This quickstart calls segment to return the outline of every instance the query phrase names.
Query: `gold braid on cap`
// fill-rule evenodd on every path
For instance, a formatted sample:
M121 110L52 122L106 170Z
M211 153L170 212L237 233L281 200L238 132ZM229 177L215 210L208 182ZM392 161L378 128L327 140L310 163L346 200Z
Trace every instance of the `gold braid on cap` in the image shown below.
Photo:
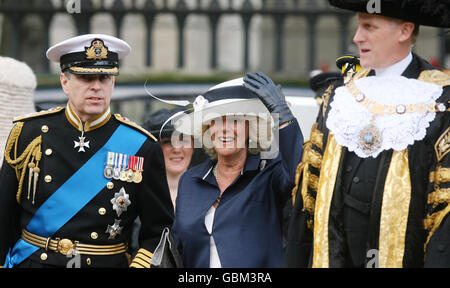
M7 144L5 150L5 158L7 162L11 167L15 169L16 175L19 182L16 198L17 201L20 205L20 201L23 185L23 181L26 173L26 169L29 168L35 173L39 173L39 162L42 156L41 148L42 140L42 136L38 136L30 143L19 157L17 157L17 147L18 139L22 130L24 122L18 122L13 128L8 139ZM11 151L14 145L14 159L11 159Z

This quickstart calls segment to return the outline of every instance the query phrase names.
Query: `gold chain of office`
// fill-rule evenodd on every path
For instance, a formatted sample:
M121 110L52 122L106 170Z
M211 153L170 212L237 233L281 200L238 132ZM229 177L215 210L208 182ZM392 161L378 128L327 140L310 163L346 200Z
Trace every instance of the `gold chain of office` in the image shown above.
M394 114L417 113L424 114L434 112L446 112L446 107L444 103L427 103L405 104L398 104L394 105L382 104L368 98L355 84L353 79L349 80L346 85L346 86L356 101L368 109L369 112L377 115L390 114Z

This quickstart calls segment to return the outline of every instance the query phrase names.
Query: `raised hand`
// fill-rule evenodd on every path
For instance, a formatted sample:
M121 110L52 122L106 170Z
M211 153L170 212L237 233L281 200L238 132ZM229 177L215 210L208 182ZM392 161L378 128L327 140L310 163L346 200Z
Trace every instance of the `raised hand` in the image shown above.
M279 123L282 124L289 121L293 120L295 118L286 103L284 94L282 93L281 86L274 83L270 77L261 72L255 73L247 73L247 75L244 79L244 87L245 87L255 93L267 108L270 113L278 113L279 117Z

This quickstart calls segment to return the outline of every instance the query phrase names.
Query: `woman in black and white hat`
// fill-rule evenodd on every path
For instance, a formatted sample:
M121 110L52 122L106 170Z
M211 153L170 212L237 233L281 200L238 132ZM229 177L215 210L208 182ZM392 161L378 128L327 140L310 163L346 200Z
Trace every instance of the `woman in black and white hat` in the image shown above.
M176 113L182 111L178 106L177 108L169 109L164 108L156 111L148 115L143 126L144 128L157 137L162 149L164 155L167 178L172 201L175 209L175 201L177 196L179 177L189 168L204 161L208 157L201 148L197 149L194 149L194 141L193 136L176 133L174 128L169 118Z
M262 73L250 73L245 77L222 83L210 89L202 96L198 96L194 104L194 111L175 121L174 126L179 132L201 138L203 146L211 157L211 159L185 172L179 181L176 216L173 228L173 233L184 262L185 267L280 267L282 262L281 211L293 188L296 166L301 160L303 139L298 123L287 106L280 88L273 83L271 79Z

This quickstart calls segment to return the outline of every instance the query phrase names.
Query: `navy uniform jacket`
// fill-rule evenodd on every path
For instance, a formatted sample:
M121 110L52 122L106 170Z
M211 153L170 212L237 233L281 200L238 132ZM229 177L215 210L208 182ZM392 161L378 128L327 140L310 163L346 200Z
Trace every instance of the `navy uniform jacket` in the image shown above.
M289 196L294 185L295 169L301 158L303 138L298 123L295 121L279 131L280 152L276 158L268 161L264 168L260 167L261 160L259 155L248 154L243 171L224 192L215 213L212 232L222 267L280 267L282 263L282 243L281 218L282 210ZM205 226L205 215L221 193L211 169L215 163L209 160L184 172L180 179L176 207L176 215L173 227L174 238L181 253L185 267L209 267L210 243L210 236Z
M38 136L42 137L41 149L42 157L39 163L40 169L34 203L28 197L28 168L26 169L20 197L16 199L19 182L15 170L4 160L0 176L0 184L2 188L0 192L0 266L4 263L8 252L20 238L21 233L44 202L48 199L104 145L118 128L125 126L144 136L144 142L139 147L135 155L144 157L143 180L138 184L114 179L104 180L107 184L83 207L70 220L57 230L51 238L69 239L83 244L98 245L110 245L128 242L133 220L139 215L143 225L140 236L140 253L135 259L133 266L149 266L149 261L158 242L164 227L171 226L173 218L173 211L166 179L163 155L159 144L155 142L147 132L119 115L109 115L105 121L93 129L84 133L85 141L89 141L90 148L85 148L85 152L78 152L78 148L74 148L74 141L78 141L81 131L70 122L64 108L59 108L50 112L42 112L18 120L15 125L23 125L17 140L17 151L15 156L14 147L9 155L13 159L21 155L28 145ZM40 248L16 267L39 267L54 266L65 267L68 260L66 256L56 252ZM114 255L101 256L95 255L81 255L81 267L126 267L130 264L125 253ZM122 187L129 196L130 204L118 217L111 200ZM114 224L116 220L120 220L120 225L124 229L113 239L108 239L107 227ZM89 172L103 175L105 165L103 164ZM83 193L75 188L70 191L70 197L77 198L77 193ZM126 139L127 143L132 143L135 139Z

